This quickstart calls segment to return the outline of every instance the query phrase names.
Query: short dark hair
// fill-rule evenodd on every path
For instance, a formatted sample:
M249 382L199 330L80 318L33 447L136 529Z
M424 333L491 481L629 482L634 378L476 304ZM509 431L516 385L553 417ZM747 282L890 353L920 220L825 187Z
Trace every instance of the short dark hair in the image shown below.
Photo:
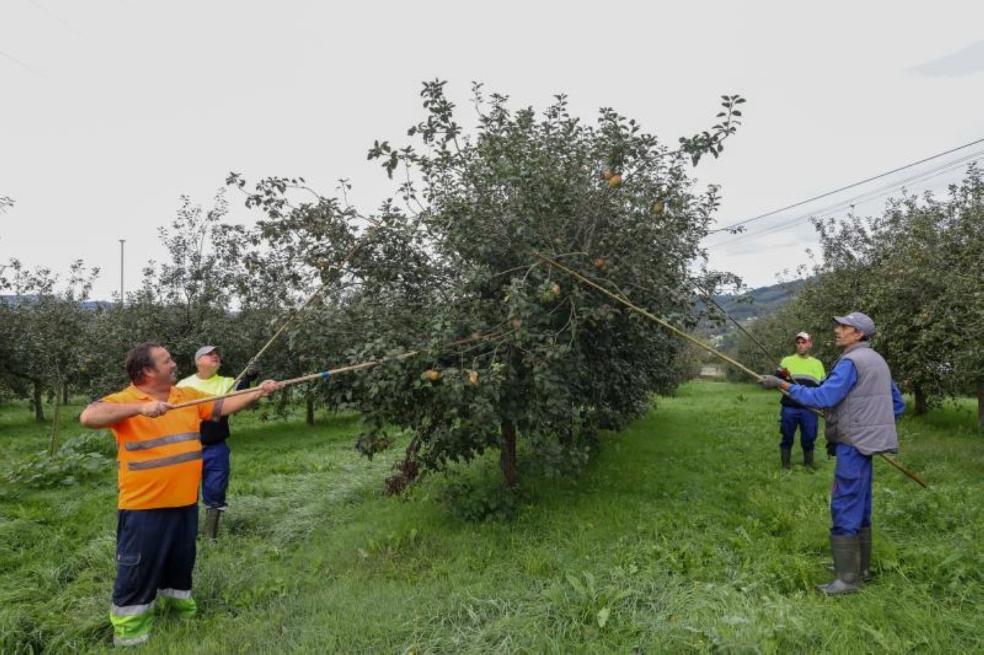
M132 383L139 383L144 379L144 368L154 368L155 363L152 357L151 353L154 348L162 348L162 344L155 342L145 342L133 347L127 354L125 362L126 371Z

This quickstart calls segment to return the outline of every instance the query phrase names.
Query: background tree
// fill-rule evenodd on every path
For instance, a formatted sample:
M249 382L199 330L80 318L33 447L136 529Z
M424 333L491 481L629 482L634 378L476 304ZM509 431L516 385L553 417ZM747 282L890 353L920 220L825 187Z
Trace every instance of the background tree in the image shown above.
M47 393L62 404L69 385L80 381L89 362L88 345L85 339L91 317L83 303L87 300L98 269L89 269L79 259L71 265L69 280L59 289L59 277L46 268L28 269L16 260L11 263L10 298L0 306L3 342L0 348L0 379L17 396L30 398L37 422L45 421L43 405Z
M261 210L265 215L253 229L227 241L230 256L242 262L243 275L238 278L237 292L240 304L240 323L251 326L252 354L258 353L272 336L285 329L284 336L273 343L257 362L265 374L284 379L328 368L341 360L349 347L366 336L367 325L358 326L345 318L345 305L358 291L359 282L353 270L353 258L367 243L366 222L345 199L348 182L340 180L341 199L323 196L308 186L303 178L265 178L250 189L240 175L233 173L227 179L227 185L244 193L246 207ZM290 390L280 397L285 402L291 394L300 396L305 401L307 422L312 424L317 401L336 407L344 403L337 394L327 394L324 385L312 384Z
M978 426L984 430L984 276L981 271L984 258L984 183L980 169L972 164L962 184L950 188L950 200L947 206L947 228L941 274L947 279L946 291L959 318L953 325L953 337L956 342L954 362L955 388L961 392L976 394L978 402Z

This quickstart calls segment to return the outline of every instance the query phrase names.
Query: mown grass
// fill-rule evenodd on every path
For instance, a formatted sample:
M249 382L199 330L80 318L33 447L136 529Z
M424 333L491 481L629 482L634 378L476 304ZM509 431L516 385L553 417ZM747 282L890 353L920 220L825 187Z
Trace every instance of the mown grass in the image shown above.
M381 482L398 452L367 462L353 451L356 417L326 417L312 429L298 421L262 424L249 416L236 419L230 509L218 544L201 543L194 587L202 614L190 624L162 620L146 652L185 653L379 652L384 653L777 652L984 652L984 505L984 441L963 405L902 421L902 461L920 471L932 486L924 491L883 463L876 463L874 582L854 597L821 598L812 587L827 580L827 498L833 463L820 456L820 470L779 473L776 449L778 404L774 396L747 385L697 381L683 387L677 397L657 399L655 410L618 435L606 436L597 459L577 479L524 478L524 503L514 522L467 523L454 518L441 500L445 476L428 478L403 501L381 496ZM0 652L66 652L107 650L111 638L106 615L113 573L114 477L107 476L69 488L37 491L0 487ZM0 411L0 444L9 463L44 447L45 438L22 408ZM454 473L484 482L495 477L491 459Z

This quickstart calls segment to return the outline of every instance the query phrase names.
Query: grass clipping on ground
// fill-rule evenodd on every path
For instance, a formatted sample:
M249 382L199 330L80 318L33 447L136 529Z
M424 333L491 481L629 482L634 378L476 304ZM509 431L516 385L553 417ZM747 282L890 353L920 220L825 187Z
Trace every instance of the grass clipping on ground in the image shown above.
M202 614L190 624L161 620L146 652L386 652L399 653L540 652L971 652L984 650L984 548L984 443L965 404L901 422L901 460L924 475L932 487L923 489L876 460L874 511L874 583L855 596L830 600L814 593L813 585L827 581L827 503L833 462L819 455L819 470L778 471L778 398L748 385L694 381L672 398L658 398L655 410L620 434L605 436L599 456L577 480L528 477L513 520L464 522L443 504L448 486L494 481L495 458L426 480L403 499L383 498L382 484L401 449L367 462L351 448L359 424L355 417L328 417L313 428L296 421L260 424L248 414L234 419L231 499L218 544L200 543L194 590ZM5 481L0 490L0 652L73 652L109 649L107 612L114 570L115 488L112 470L67 487L35 489ZM8 473L45 447L45 434L22 408L0 409L0 432Z

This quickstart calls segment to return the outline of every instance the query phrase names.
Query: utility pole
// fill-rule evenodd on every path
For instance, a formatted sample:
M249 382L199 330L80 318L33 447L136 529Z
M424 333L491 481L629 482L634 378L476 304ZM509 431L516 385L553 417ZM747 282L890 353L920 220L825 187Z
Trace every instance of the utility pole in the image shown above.
M122 308L124 304L124 249L125 239L119 239L120 247L120 298L119 303Z

